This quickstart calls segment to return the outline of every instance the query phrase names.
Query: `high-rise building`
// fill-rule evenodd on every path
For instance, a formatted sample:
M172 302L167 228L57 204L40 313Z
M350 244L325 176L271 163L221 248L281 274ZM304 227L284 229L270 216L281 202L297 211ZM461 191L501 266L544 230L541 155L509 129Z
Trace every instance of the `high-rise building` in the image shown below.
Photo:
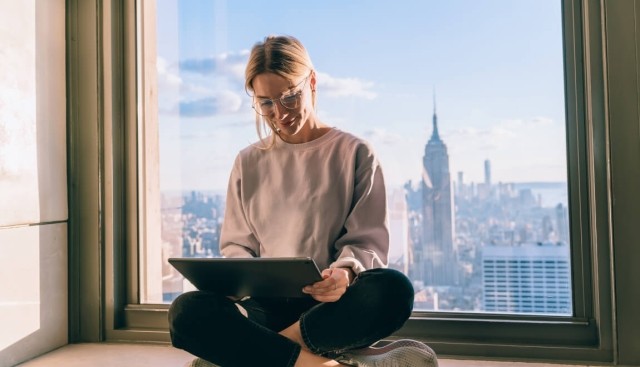
M571 314L572 308L569 246L565 243L537 243L518 246L504 246L488 245L483 248L482 257L482 277L483 311L490 312L525 313L564 315Z
M438 130L436 109L434 99L433 128L432 135L425 148L425 153L423 159L422 186L423 203L422 214L422 229L421 248L417 251L423 255L419 257L419 264L414 264L417 268L416 274L427 286L455 285L455 269L457 269L454 253L453 239L454 233L453 200L449 167L449 159L446 145L440 138Z
M478 197L482 200L490 200L495 199L494 194L494 188L492 187L491 168L491 164L488 159L484 161L484 181L478 184L478 193L477 191Z
M400 271L407 275L409 274L409 248L409 223L407 202L403 189L397 189L392 191L389 197L389 228L390 236L389 257L388 261L390 267Z
M491 181L491 166L490 159L489 161L488 159L484 161L484 183L487 187L491 187L492 182Z
M461 171L460 170L457 174L457 181L456 192L458 196L464 197L465 195L464 176L463 172Z
M544 215L546 216L543 216L541 225L542 225L541 231L542 233L542 240L546 242L555 241L557 236L551 219L548 215Z
M559 203L556 207L556 225L558 233L558 241L563 241L561 242L569 243L569 234L568 215L567 208L563 204Z

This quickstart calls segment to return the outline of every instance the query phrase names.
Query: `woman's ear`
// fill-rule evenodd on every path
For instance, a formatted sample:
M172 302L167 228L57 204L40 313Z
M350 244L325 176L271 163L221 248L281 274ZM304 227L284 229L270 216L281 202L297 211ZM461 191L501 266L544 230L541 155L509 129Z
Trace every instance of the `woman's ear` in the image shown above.
M311 87L312 92L315 92L316 90L316 83L317 83L315 70L312 70L309 77L310 79L309 83Z

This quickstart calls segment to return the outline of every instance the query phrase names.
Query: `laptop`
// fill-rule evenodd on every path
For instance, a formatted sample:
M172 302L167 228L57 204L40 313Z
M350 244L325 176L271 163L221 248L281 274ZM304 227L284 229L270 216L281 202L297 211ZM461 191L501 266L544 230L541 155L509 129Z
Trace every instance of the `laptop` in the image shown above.
M320 272L314 260L308 257L296 257L294 258L168 258L169 263L199 290L216 292L222 295L240 297L250 296L255 297L309 297L301 291L304 286L312 284L322 279Z

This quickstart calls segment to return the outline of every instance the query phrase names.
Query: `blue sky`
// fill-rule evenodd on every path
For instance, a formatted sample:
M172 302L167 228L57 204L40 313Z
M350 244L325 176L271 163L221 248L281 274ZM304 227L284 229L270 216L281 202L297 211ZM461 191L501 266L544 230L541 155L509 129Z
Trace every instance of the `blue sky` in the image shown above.
M270 1L158 0L158 72L160 115L161 185L162 190L190 189L225 190L230 168L237 151L256 139L253 116L249 99L242 88L244 67L249 48L269 34L290 34L300 39L308 49L319 75L318 111L322 121L370 140L378 152L391 188L419 178L424 147L432 131L433 95L435 89L440 136L448 147L452 177L455 181L458 170L464 172L466 182L483 181L483 161L490 158L495 182L566 181L563 72L561 28L561 5L559 0L407 1Z

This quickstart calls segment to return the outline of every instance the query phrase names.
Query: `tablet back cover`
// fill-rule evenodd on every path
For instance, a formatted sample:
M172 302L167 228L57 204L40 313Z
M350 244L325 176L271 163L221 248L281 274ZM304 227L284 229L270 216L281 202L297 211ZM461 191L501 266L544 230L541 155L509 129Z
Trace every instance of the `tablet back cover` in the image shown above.
M314 261L310 258L170 258L169 263L174 267L199 290L212 291L223 295L241 297L247 296L260 297L309 297L301 291L304 286L312 284L322 279L319 271Z

